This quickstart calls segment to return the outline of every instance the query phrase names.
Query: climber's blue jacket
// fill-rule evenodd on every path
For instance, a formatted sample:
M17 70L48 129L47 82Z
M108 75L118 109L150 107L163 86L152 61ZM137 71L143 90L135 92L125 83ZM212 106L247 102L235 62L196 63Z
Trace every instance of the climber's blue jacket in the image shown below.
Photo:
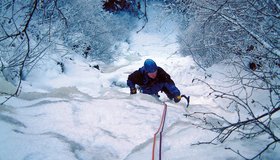
M131 88L135 88L135 85L138 85L140 87L140 91L143 93L153 95L157 95L159 91L164 91L168 97L169 98L171 99L175 97L180 95L180 91L179 90L175 85L174 81L171 79L170 75L165 72L161 67L157 67L157 74L156 78L153 79L149 77L147 72L146 72L144 67L142 67L140 68L128 76L127 85Z

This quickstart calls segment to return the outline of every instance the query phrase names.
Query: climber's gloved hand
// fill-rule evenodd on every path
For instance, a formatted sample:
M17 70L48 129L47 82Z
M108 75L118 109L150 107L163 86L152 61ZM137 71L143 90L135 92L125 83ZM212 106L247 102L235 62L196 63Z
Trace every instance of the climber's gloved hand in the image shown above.
M130 94L136 94L137 92L136 88L131 87L130 90Z
M174 102L177 103L181 100L181 96L179 95L180 96L175 96L174 98Z

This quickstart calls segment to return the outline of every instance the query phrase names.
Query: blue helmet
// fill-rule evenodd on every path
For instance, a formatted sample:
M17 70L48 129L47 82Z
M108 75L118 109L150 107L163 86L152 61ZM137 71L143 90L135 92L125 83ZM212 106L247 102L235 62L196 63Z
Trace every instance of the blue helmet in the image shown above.
M153 73L157 70L157 66L155 62L151 59L146 59L144 63L144 67L145 71L149 73Z

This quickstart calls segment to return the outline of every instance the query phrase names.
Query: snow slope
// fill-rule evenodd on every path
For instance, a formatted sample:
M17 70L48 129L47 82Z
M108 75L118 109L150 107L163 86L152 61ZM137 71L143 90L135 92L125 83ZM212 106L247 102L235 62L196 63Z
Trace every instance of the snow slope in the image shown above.
M23 91L18 98L13 98L0 107L0 160L126 160L138 160L151 159L152 153L152 137L159 127L164 100L168 106L165 127L163 134L163 160L183 160L187 159L204 160L223 160L228 159L235 160L242 159L234 153L223 148L229 146L228 142L217 145L191 145L197 142L211 140L213 133L200 129L190 125L190 120L183 115L185 112L206 111L215 111L230 117L235 114L225 111L221 106L208 96L208 89L201 83L191 83L194 77L204 77L204 73L196 66L191 57L181 57L175 54L178 48L176 41L176 26L171 21L166 24L173 27L162 26L160 30L149 30L149 25L157 25L148 23L143 31L131 35L129 43L120 44L120 51L123 56L119 57L112 65L106 65L99 62L100 70L90 67L90 62L76 56L69 56L63 60L65 67L65 73L60 73L58 67L50 64L42 70L33 71L23 85ZM165 95L161 94L160 101L151 96L142 94L130 95L126 83L127 76L132 72L142 66L145 58L152 58L169 73L182 93L186 94L191 96L191 104L187 111L183 108L185 104L184 100L177 104L168 101ZM259 151L259 142L250 142L235 140L231 140L231 145L247 155L253 155ZM279 150L265 156L269 159L279 159ZM4 101L5 97L1 96L0 101ZM209 71L214 74L215 70Z

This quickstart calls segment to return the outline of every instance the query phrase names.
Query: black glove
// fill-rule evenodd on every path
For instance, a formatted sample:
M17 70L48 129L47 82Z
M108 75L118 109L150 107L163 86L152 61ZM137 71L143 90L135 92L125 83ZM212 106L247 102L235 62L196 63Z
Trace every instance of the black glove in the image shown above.
M130 88L130 94L136 94L137 92L136 88Z
M180 96L175 96L174 98L174 102L177 103L181 100L181 96L179 95Z

